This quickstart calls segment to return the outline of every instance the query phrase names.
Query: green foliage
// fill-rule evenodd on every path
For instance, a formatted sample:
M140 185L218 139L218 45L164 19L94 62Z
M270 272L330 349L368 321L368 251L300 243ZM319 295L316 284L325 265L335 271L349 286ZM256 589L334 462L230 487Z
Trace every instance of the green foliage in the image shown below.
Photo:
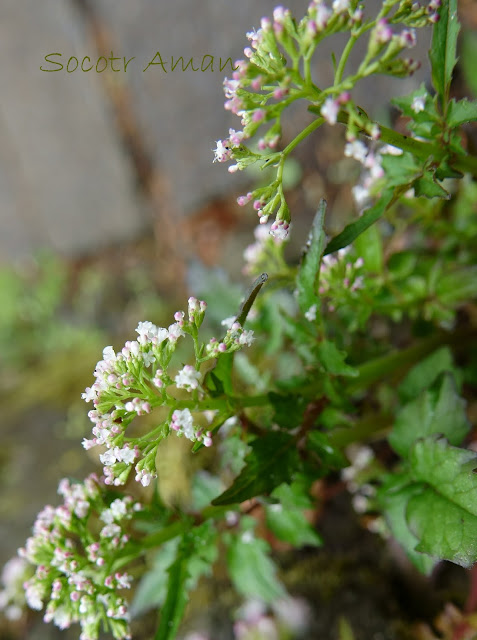
M297 455L295 447L295 437L283 432L274 432L265 434L250 443L251 451L245 459L245 465L240 474L235 480L232 486L211 502L214 505L219 506L239 503L259 495L263 495L270 492L281 483L289 481L297 465Z
M305 518L303 511L312 508L312 502L308 495L307 484L297 480L290 485L283 484L276 488L271 495L277 502L265 506L266 520L267 525L276 537L297 547L308 545L318 546L322 544L321 538Z
M305 313L314 305L318 304L318 282L322 255L323 255L325 237L324 226L326 210L326 202L322 199L314 219L304 255L297 275L298 304L302 312Z
M254 536L251 530L247 529L240 534L230 536L227 546L227 565L229 573L235 587L240 594L246 597L253 597L258 598L268 603L285 596L286 592L276 576L276 567L268 555L269 545L263 540Z
M435 434L441 434L447 437L451 444L460 444L469 430L469 425L465 411L465 401L457 394L454 380L450 374L441 374L432 386L419 394L416 398L407 403L400 411L397 416L393 431L389 437L389 441L394 450L404 457L408 456L410 448L416 439Z
M234 80L225 83L229 108L239 113L244 129L217 143L216 161L235 160L233 171L261 164L264 179L238 203L252 202L263 224L274 217L271 227L261 226L247 252L246 273L255 279L240 303L239 288L217 273L194 268L190 283L209 300L211 310L206 319L206 303L190 297L187 312L177 312L169 328L139 322L136 338L118 352L107 346L83 398L92 402L93 437L84 447L104 446L100 458L106 480L100 491L107 501L101 545L117 534L122 506L110 496L110 485L123 486L131 475L144 487L156 482L158 443L177 434L192 442L194 480L181 508L160 505L156 489L151 506L139 511L133 537L115 538L125 545L111 553L115 563L98 582L100 591L129 581L116 570L146 555L133 569L147 568L133 604L133 614L160 606L157 640L176 638L190 592L224 554L230 579L240 596L258 598L269 604L286 596L264 536L298 547L323 544L311 520L317 509L317 486L349 488L357 512L371 511L421 572L429 574L441 559L469 568L477 561L477 455L466 446L472 433L472 385L477 379L477 353L475 340L477 284L476 159L466 151L464 124L477 120L476 101L450 99L459 31L456 0L443 0L437 17L434 2L425 8L404 0L388 0L371 16L364 17L356 3L311 4L300 23L279 7L272 21L263 20L261 32L250 32L251 47ZM321 198L301 260L289 265L285 247L292 215L285 193L291 166L292 182L301 177L288 160L297 145L324 124L345 126L345 155L362 164L361 183L352 189L358 208L338 235L328 238L329 211ZM35 343L25 361L40 357L39 341L57 349L68 332L55 344L53 319L61 312L67 282L47 261L44 275L24 298L18 280L0 272L6 295L0 294L1 347L10 366L15 366L15 321L19 314L20 344ZM353 101L352 91L358 82L377 73L410 76L416 65L400 54L415 41L414 29L434 24L430 60L434 92L423 85L393 101L406 119L407 135L374 121ZM313 81L311 59L323 38L347 31L350 38L335 60L333 85L319 88ZM279 145L285 110L298 99L306 101L313 118L288 145ZM36 569L33 586L46 602L52 588L30 542L25 553ZM127 638L127 618L122 603L109 625L117 639ZM71 518L80 533L87 534L75 496L67 495ZM348 74L348 62L359 39L364 44L362 61ZM89 546L83 558L91 573L105 571ZM46 616L55 619L56 598L51 598ZM70 620L89 624L90 617L79 618L79 604ZM352 637L351 629L342 621L339 635ZM37 371L20 395L35 388ZM185 464L174 461L171 477ZM263 126L257 145L247 146ZM131 429L141 415L139 434Z
M453 71L457 61L456 53L457 45L457 38L460 28L457 15L457 0L443 0L442 4L439 11L439 19L435 26L434 25L431 49L429 55L431 63L432 78L435 89L440 100L441 108L446 112Z
M167 596L163 605L160 610L160 623L154 640L171 640L176 637L176 633L183 616L188 598L188 591L194 588L198 579L201 575L210 571L210 567L217 557L215 546L216 532L209 521L202 525L194 528L190 532L186 532L179 543L175 559L168 570Z

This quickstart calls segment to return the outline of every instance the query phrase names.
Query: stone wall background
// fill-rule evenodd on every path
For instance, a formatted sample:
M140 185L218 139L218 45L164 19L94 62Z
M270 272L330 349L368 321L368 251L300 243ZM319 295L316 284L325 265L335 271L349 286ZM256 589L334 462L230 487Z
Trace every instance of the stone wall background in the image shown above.
M95 0L2 0L0 14L0 262L20 261L44 246L67 255L87 253L134 238L165 217L186 217L212 198L237 191L244 176L230 176L224 166L212 164L214 141L225 136L230 126L238 128L238 119L223 109L222 73L218 69L218 58L240 58L247 41L244 34L272 11L276 0ZM61 51L64 65L70 56L98 58L99 53L110 54L120 57L134 57L126 73L65 72L47 73L40 70L45 54ZM356 96L364 107L374 112L385 103L395 85L401 94L413 88L423 78L422 73L401 83L382 77L362 86ZM172 56L199 61L208 53L216 58L214 72L173 71L166 74L157 66L141 72L158 50L165 61ZM330 44L317 61L316 77L325 82L331 74ZM430 39L423 33L413 56L424 60ZM306 0L294 0L287 5L300 17L307 5Z

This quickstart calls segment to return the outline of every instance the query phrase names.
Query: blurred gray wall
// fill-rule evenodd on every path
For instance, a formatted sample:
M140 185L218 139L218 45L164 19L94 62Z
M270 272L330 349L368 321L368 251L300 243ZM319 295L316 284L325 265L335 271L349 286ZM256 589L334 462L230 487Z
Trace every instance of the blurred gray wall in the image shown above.
M183 216L208 199L237 189L244 176L231 176L223 165L212 165L214 141L226 136L229 126L239 128L239 120L223 109L222 80L231 70L219 71L219 59L240 58L247 43L245 32L258 25L262 15L270 15L277 2L268 0L96 0L88 5L85 0L1 0L0 15L0 261L15 261L42 247L75 254L87 252L134 237L150 226L156 213L144 190L137 189L142 167L124 140L130 132L144 157L149 180L159 180L168 193L163 204ZM66 65L70 56L98 58L98 45L109 56L111 51L122 60L114 63L119 72L42 72L39 67L58 68L43 59L50 52L63 54L53 59ZM395 81L380 77L355 94L365 108L375 109L377 104L386 102ZM206 53L214 57L214 72L181 71L181 66L170 72L170 57L193 58L197 67ZM329 55L319 55L316 72L319 85L330 79L331 67ZM412 55L423 60L429 43L427 33ZM159 50L169 72L156 65L142 72ZM303 0L286 3L300 18L308 3ZM418 77L395 85L401 94L415 87ZM134 58L124 73L122 57Z

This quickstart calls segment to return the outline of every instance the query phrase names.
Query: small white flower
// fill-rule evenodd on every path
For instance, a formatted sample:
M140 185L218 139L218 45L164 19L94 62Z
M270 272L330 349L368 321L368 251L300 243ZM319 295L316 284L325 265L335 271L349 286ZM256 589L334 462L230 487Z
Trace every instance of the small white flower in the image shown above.
M411 108L416 114L425 110L425 106L426 96L425 95L421 96L415 96L411 104Z
M177 341L179 337L181 337L185 336L185 334L181 327L178 323L173 323L175 324L170 325L168 329L168 338L171 342L175 342Z
M235 321L235 316L231 316L226 318L221 321L221 325L229 329L233 326L232 325Z
M147 367L153 364L156 360L155 356L150 352L143 352L142 354L142 358L145 365Z
M315 21L319 30L323 30L326 26L332 14L331 10L323 4L320 4L317 9L316 17Z
M357 206L360 209L364 207L369 202L370 198L370 194L368 189L361 185L356 185L351 190Z
M100 537L107 538L113 538L119 536L121 533L121 527L118 525L114 523L110 524L108 524L104 527L103 528L100 533Z
M328 124L332 125L336 124L337 120L337 116L339 111L339 103L335 100L329 96L325 101L321 108L320 112L323 117L328 123Z
M313 304L305 313L305 317L308 321L312 322L316 320L317 308L317 304Z
M362 141L356 140L355 141L346 143L344 151L344 156L351 157L364 164L368 151L366 145Z
M127 512L127 507L123 500L117 499L112 502L110 506L110 510L115 520L119 520L125 516Z
M112 346L108 346L103 349L103 360L106 362L115 361L116 359L116 354Z
M109 449L104 453L99 456L101 463L106 466L111 466L115 464L118 458L117 459L116 451L111 449Z
M119 452L121 460L128 465L132 464L134 462L136 455L135 450L130 448L126 445Z
M403 154L403 151L399 148L389 144L382 147L380 151L381 155L385 154L390 155L398 156Z
M95 389L91 387L86 387L85 392L81 394L81 398L87 402L89 402L93 400L97 397L97 394Z
M178 388L183 388L189 391L199 388L199 382L201 378L201 373L195 369L192 365L185 365L183 369L179 371L175 378L175 383Z
M213 162L225 162L229 159L231 155L231 150L227 147L229 146L223 143L228 141L224 141L218 140L220 141L216 141L216 148L214 151L215 156Z
M333 11L336 13L343 13L343 12L348 10L349 8L349 0L334 0L333 4L332 5Z
M251 346L253 342L254 338L254 334L253 330L246 330L248 331L243 331L243 332L239 337L239 343L242 345Z
M195 440L195 430L193 424L193 419L190 410L186 408L187 409L181 410L175 410L172 416L172 421L171 425L173 429L179 432L184 434L187 438L193 441Z

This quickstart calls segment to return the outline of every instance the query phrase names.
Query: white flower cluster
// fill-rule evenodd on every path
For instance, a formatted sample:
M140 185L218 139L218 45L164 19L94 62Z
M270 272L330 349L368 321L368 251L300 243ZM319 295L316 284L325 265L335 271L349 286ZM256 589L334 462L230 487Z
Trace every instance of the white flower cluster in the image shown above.
M255 228L254 232L255 242L247 246L244 251L243 256L245 263L243 270L244 274L254 274L263 271L260 268L260 263L267 258L267 251L274 245L281 245L284 239L280 237L280 232L272 233L270 228L274 225L269 224L263 225L261 220L259 225Z
M167 328L159 327L149 321L140 322L136 329L138 340L127 342L122 350L116 353L110 345L103 350L103 359L97 364L94 374L97 381L83 393L82 397L88 402L92 401L95 407L87 414L93 424L92 438L83 440L83 447L88 450L97 446L106 447L99 455L103 468L105 484L120 486L125 483L133 467L135 471L135 479L146 488L156 476L156 455L159 442L172 431L193 441L198 441L208 447L212 445L212 432L204 430L193 424L191 411L201 411L200 402L206 393L202 385L202 374L199 367L202 361L252 344L254 331L246 331L235 321L221 342L214 338L206 345L197 346L198 330L204 318L206 303L190 297L187 316L182 310L174 314L175 322ZM152 430L150 437L125 437L126 430L135 417L151 413L155 407L166 406L171 409L170 417ZM178 339L189 333L196 342L196 366L187 364L172 377L167 373ZM177 390L185 390L191 394L190 400L181 400L181 409L178 405ZM184 408L184 401L190 407Z
M346 144L344 152L345 156L353 158L361 163L365 170L362 175L360 183L352 188L352 192L357 206L361 213L371 203L371 192L376 186L378 182L384 175L384 171L381 164L383 155L401 155L403 151L398 148L391 145L384 145L380 149L373 151L368 148L362 141L355 140Z
M0 591L0 611L2 611L7 619L12 621L20 619L22 615L25 602L25 597L23 587L28 571L29 564L25 559L18 557L12 557L5 565L1 573L0 581L3 587Z
M374 458L374 453L370 447L363 445L351 445L347 450L347 454L353 464L341 470L341 476L349 491L353 494L352 503L354 508L357 513L365 513L370 507L370 498L374 497L376 493L375 487L367 482L360 481L360 477L362 478L370 464Z
M94 425L92 432L93 438L83 440L84 449L102 446L107 448L99 457L104 467L104 477L107 484L121 485L125 483L133 465L135 465L136 480L147 487L157 475L155 469L155 456L158 440L151 444L143 439L125 438L125 430L135 417L151 413L154 407L174 403L174 398L167 393L167 388L175 384L176 388L192 391L200 388L201 374L195 367L186 364L173 379L166 372L179 339L189 333L195 335L203 320L207 304L191 296L188 305L188 318L182 310L174 314L175 322L167 328L157 326L149 321L139 322L136 331L138 335L137 340L127 342L122 350L116 353L110 345L103 350L103 359L97 364L94 374L97 381L82 394L83 400L94 403L94 409L87 414ZM164 433L169 426L165 422Z
M364 284L364 280L363 276L359 274L365 263L361 257L352 262L344 259L349 255L350 248L346 247L339 250L335 253L323 256L320 272L320 286L319 291L320 295L325 295L331 290L335 290L337 279L344 287L344 289L352 293L362 288ZM312 308L307 312L311 317Z
M95 475L91 475L81 484L71 483L68 479L61 480L58 491L65 501L58 507L46 506L37 517L33 529L33 536L28 539L24 548L18 550L19 556L36 567L35 574L24 583L26 601L29 607L40 611L46 603L45 622L52 622L62 630L74 623L80 623L82 630L80 640L95 640L99 637L100 623L106 624L116 639L121 640L130 638L127 603L117 592L131 587L131 578L127 573L111 572L109 567L119 558L129 538L124 529L125 522L131 519L134 513L143 507L128 497L115 499L108 505L103 501L100 482ZM88 525L89 516L95 514L105 523L96 540Z
M227 330L226 335L220 343L216 338L212 338L206 346L206 352L210 357L215 357L223 353L230 353L240 349L244 346L251 346L254 340L254 334L253 330L244 330L240 323L234 321Z

